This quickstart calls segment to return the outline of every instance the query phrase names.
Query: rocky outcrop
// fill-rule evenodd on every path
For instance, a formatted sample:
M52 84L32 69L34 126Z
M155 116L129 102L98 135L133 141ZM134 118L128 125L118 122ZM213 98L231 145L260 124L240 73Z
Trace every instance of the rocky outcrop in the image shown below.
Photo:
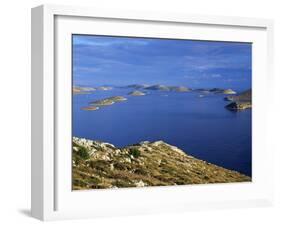
M150 142L146 141L137 144L131 145L121 148L116 147L109 143L84 139L73 137L73 190L86 189L117 188L128 187L160 186L169 185L199 184L214 183L243 182L251 181L251 178L235 171L229 170L195 158L187 154L182 150L163 141Z

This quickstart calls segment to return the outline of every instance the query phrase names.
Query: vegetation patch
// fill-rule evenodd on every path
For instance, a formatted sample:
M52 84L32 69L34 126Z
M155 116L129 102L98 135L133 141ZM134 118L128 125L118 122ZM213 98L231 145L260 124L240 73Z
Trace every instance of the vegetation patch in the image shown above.
M88 152L87 148L86 148L82 146L81 145L78 149L77 155L83 159L85 160L90 159L90 156Z
M135 158L136 158L140 157L141 153L137 148L131 148L129 151L129 155L131 155Z

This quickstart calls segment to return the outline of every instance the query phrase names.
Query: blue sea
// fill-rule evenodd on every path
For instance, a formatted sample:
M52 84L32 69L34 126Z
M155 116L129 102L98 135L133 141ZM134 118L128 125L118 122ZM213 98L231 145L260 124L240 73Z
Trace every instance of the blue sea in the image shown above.
M238 112L229 111L224 106L229 103L223 99L225 95L219 94L203 94L195 91L189 92L177 92L151 91L145 96L132 96L126 95L133 89L121 88L116 88L106 91L96 91L90 94L73 95L73 136L81 137L94 140L98 140L111 143L118 147L121 147L145 141L153 141L162 140L183 150L188 154L211 163L246 174L251 177L252 160L251 127L251 110L246 110ZM109 106L105 106L95 111L85 111L80 109L89 105L89 102L117 95L121 95L129 99L123 102L119 102Z

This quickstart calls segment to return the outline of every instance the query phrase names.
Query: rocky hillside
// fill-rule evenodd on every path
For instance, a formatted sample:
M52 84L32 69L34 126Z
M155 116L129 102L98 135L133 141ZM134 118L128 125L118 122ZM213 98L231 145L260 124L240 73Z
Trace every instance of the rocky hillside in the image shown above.
M233 95L225 97L225 100L229 101L233 101L230 104L226 105L226 108L230 110L236 111L243 110L247 109L252 108L252 93L251 89L249 89L237 95Z
M73 190L86 189L119 188L126 187L160 186L169 185L197 184L214 183L242 182L251 181L251 178L237 172L226 169L195 158L187 154L178 148L162 141L150 142L147 141L132 145L122 148L118 148L111 144L102 142L83 139L74 137L73 140Z

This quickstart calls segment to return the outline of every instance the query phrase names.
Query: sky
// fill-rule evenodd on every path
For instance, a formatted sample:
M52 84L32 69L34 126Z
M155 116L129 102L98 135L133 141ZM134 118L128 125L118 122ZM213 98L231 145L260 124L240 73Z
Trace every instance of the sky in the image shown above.
M189 40L149 38L121 37L89 35L73 35L72 43L73 51L73 81L75 85L92 86L107 85L120 86L132 84L147 84L182 85L191 88L230 88L242 91L251 87L252 61L252 45L248 43L224 42Z

